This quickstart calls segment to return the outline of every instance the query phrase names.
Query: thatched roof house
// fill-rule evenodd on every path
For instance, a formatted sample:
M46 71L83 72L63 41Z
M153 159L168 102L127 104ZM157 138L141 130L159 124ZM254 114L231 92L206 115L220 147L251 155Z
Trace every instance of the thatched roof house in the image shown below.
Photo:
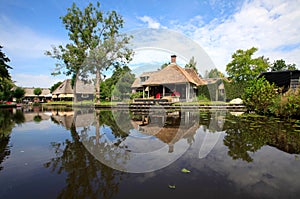
M171 59L171 64L170 64L161 70L152 72L148 72L144 73L133 82L132 86L133 92L141 91L145 94L149 97L160 98L167 96L171 96L175 94L175 95L180 96L181 101L191 101L195 97L196 91L198 86L206 84L206 82L199 77L195 70L189 68L185 69L176 64L176 56L172 54Z
M26 90L25 91L25 93L24 97L38 97L34 94L34 90L37 89L33 87L31 88L26 87L22 89ZM50 96L51 98L50 89L48 88L41 88L42 92L39 96L42 97L48 97Z
M24 101L33 101L33 100L38 98L38 99L42 101L44 100L51 99L52 95L51 96L50 89L48 88L41 88L42 92L39 96L35 95L34 92L34 90L37 88L31 87L32 88L26 87L22 88L24 89L25 93L23 100Z
M66 79L59 87L52 92L52 98L55 99L62 99L67 100L65 99L70 99L70 100L74 98L74 91L71 84L71 79ZM91 100L93 99L94 91L94 87L93 85L79 80L79 81L76 82L76 91L77 99L80 100Z

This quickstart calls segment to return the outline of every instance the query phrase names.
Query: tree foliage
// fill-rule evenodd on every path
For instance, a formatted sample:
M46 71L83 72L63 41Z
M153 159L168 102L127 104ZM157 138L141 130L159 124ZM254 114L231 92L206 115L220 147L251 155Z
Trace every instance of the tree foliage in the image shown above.
M25 93L25 90L23 88L19 87L18 87L14 90L13 94L13 98L14 97L18 100L16 101L20 101L20 99L24 97Z
M254 47L251 48L245 51L240 49L235 52L232 56L232 61L226 65L226 70L229 76L229 78L236 82L248 82L256 78L260 73L265 72L266 72L269 66L267 58L266 60L263 56L255 58L252 57L253 55L258 49Z
M9 73L8 69L12 69L12 67L11 67L6 63L10 62L10 59L6 56L4 52L2 52L3 45L2 47L0 44L0 77L1 83L3 79L9 79L11 78Z
M50 87L50 91L51 93L59 87L62 83L61 81L60 81L56 83Z
M123 26L124 22L121 16L114 11L108 12L104 12L100 10L100 4L98 1L95 7L92 3L82 10L73 3L72 7L68 9L67 14L61 18L64 25L68 32L70 43L65 46L60 45L57 47L53 47L52 51L47 51L46 54L58 60L54 74L59 74L63 72L67 75L72 75L73 83L77 77L79 72L82 67L90 66L89 70L95 70L97 82L96 83L96 94L98 99L100 86L101 70L106 69L118 61L124 61L130 57L127 53L124 59L123 55L124 51L120 52L122 45L129 42L129 37L120 34L119 31ZM73 88L75 95L76 91L76 85ZM128 53L127 49L124 50ZM115 59L120 58L120 60Z
M243 98L244 103L248 110L253 111L254 111L259 114L270 114L270 107L274 105L274 101L277 96L278 96L277 91L277 90L274 84L270 84L268 81L263 78L259 78L259 79L251 81L250 85L246 88L244 93Z
M281 59L280 60L276 60L271 64L270 69L272 72L277 71L293 70L297 70L296 65L297 64L286 64L285 60Z
M223 73L216 68L213 68L215 69L211 69L210 71L205 71L205 78L221 78L225 77Z
M189 68L194 69L197 74L198 74L198 71L196 65L197 67L197 61L196 63L195 59L193 55L189 61L189 63L185 65L185 68Z
M13 82L9 79L2 79L0 85L0 100L9 100L12 96L13 94L11 90L14 86Z
M116 67L111 77L106 79L105 81L101 82L100 86L101 88L101 94L100 96L102 100L109 99L113 98L112 97L112 96L120 98L123 98L127 96L131 91L131 86L133 82L135 79L135 75L131 73L130 67L126 66L122 66L124 67Z
M11 99L12 94L11 89L12 89L14 85L11 79L11 77L8 70L13 68L7 64L10 60L5 54L2 50L3 47L0 44L0 100L9 100L10 97Z
M35 88L34 90L34 94L38 96L42 93L42 89L40 88Z
M165 62L167 63L162 64L160 68L160 69L157 70L163 69L169 65L170 65L170 62Z

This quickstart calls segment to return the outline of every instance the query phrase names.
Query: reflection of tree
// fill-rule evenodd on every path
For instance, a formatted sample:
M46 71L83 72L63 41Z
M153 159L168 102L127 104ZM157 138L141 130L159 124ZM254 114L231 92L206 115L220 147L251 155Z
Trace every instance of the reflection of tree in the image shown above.
M35 115L33 119L34 121L38 123L42 121L42 117L39 115Z
M121 178L122 172L113 169L101 163L93 156L93 152L98 153L101 151L111 161L113 160L117 162L121 159L127 157L122 154L117 153L114 149L116 143L111 145L107 144L105 140L102 139L102 135L99 131L100 129L100 125L105 125L110 126L116 137L122 137L122 131L117 126L110 111L97 111L96 116L97 116L96 123L96 130L95 135L92 135L88 132L91 130L90 126L80 127L80 131L76 127L76 122L73 122L70 130L72 138L72 140L67 140L62 143L52 143L52 146L55 152L56 157L45 163L45 167L57 172L59 174L63 172L63 171L67 173L67 186L63 189L58 197L61 198L112 198L118 191ZM76 120L77 113L76 112L74 121Z
M15 113L14 115L13 113L13 119L15 122L15 123L19 125L20 124L24 123L25 121L25 117L23 111L19 109L17 109Z
M1 165L5 158L10 155L10 148L9 146L10 134L15 124L20 124L24 122L25 120L23 112L21 110L17 110L15 114L13 114L11 110L7 109L0 109L0 170L2 170L3 169Z
M90 154L80 140L81 138L77 132L74 124L72 124L71 130L72 141L68 140L62 143L52 143L52 147L54 148L56 156L55 158L45 164L45 168L51 168L52 171L57 171L58 174L62 173L63 171L67 173L66 181L67 185L60 193L58 197L59 198L111 198L118 192L118 188L122 173L106 166L97 161L94 156ZM87 128L83 128L83 131L87 130Z
M228 154L234 159L241 159L249 162L254 161L249 154L249 151L253 153L260 149L263 145L270 145L289 153L300 153L300 135L291 132L293 131L292 123L287 123L276 121L273 119L269 119L266 117L250 117L252 116L236 117L231 115L227 115L224 127L226 131L226 135L224 139L224 143L229 149Z

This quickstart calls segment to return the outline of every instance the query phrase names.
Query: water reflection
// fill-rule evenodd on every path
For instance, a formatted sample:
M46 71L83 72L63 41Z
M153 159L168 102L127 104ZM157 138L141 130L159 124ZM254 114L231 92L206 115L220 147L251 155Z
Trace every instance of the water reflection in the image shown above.
M270 118L257 116L242 116L238 117L230 115L227 115L225 124L224 128L226 135L224 139L224 144L229 148L228 154L234 159L241 159L251 163L254 160L250 155L257 151L262 147L266 145L272 146L291 154L300 154L300 136L299 131L300 125L294 122L288 123L274 118Z
M52 172L56 172L59 174L66 173L67 186L59 193L58 198L111 198L118 193L119 186L123 173L113 169L99 162L87 151L85 147L82 143L79 135L83 135L86 133L87 127L83 128L85 130L78 132L76 125L81 122L71 124L70 130L72 138L72 140L66 140L61 143L52 143L52 146L54 149L56 157L51 159L51 160L43 165L47 168L50 168Z
M159 184L163 177L181 180L187 184L182 187L187 190L191 189L191 183L203 183L203 176L210 174L204 181L214 184L214 180L219 179L217 185L231 188L226 193L233 191L250 194L252 190L258 194L264 192L268 196L276 196L280 191L278 187L285 186L291 191L291 196L298 191L299 183L297 179L297 159L300 152L300 120L294 120L287 122L281 121L275 118L257 117L244 115L236 116L224 111L202 112L187 110L176 111L156 110L133 112L126 110L65 109L49 109L21 110L5 109L0 111L0 166L0 170L5 171L3 164L12 155L11 132L15 126L20 126L27 122L36 125L42 125L44 121L48 121L71 135L67 139L45 140L47 144L46 149L50 147L54 153L48 161L43 161L43 169L59 176L66 182L58 188L57 198L106 198L121 197L126 183L136 184L135 174L126 173L122 171L137 173L153 171L144 175L156 179L150 182ZM178 171L172 171L177 164L180 170L183 164L192 170L192 175L182 177ZM211 186L210 190L217 190L220 188ZM194 187L192 191L196 192L201 188ZM41 129L35 136L41 136ZM229 186L223 182L235 184ZM179 185L178 192L183 193ZM287 196L282 192L280 196ZM171 165L175 160L179 161ZM148 190L145 186L142 190ZM192 156L196 153L200 155Z

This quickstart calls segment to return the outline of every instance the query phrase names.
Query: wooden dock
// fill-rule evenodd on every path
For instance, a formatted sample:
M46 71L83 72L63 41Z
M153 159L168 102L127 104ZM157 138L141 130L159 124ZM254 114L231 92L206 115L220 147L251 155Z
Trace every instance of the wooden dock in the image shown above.
M183 105L175 105L172 103L161 103L157 104L139 103L133 103L129 104L119 104L116 106L111 108L118 108L125 109L138 110L145 109L143 110L152 109L163 109L180 110L184 109L185 110L219 110L238 111L242 111L242 112L246 111L246 107L244 105L238 104L222 104L202 105L187 105L189 104Z

